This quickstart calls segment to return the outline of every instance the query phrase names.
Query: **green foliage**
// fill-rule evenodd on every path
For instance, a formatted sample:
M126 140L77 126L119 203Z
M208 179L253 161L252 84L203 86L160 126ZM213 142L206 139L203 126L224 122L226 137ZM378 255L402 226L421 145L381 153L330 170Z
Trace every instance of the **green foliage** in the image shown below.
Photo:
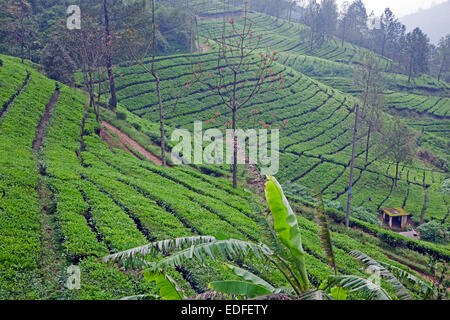
M362 293L365 298L369 300L373 299L376 300L393 300L386 291L378 285L375 284L369 280L362 278L354 276L345 275L343 276L330 276L327 283L331 286L336 286L341 287L350 292L358 292Z
M185 297L183 291L169 275L162 273L145 271L143 274L146 280L151 282L155 282L159 289L160 297L164 300L181 300Z
M359 220L364 221L379 227L381 226L381 224L377 217L377 215L373 213L370 209L362 207L358 207L356 208L352 208L352 216Z
M416 229L420 232L420 236L422 240L433 242L440 243L443 241L443 230L442 225L438 222L434 220L431 221L420 226Z
M274 219L274 229L277 231L279 240L288 248L294 260L301 278L303 287L304 290L308 290L309 282L306 271L305 258L305 253L302 244L300 229L299 230L297 219L285 196L281 187L277 180L273 176L268 176L265 189L266 198Z
M127 119L127 115L123 112L117 112L116 115L117 119L121 120L125 120Z

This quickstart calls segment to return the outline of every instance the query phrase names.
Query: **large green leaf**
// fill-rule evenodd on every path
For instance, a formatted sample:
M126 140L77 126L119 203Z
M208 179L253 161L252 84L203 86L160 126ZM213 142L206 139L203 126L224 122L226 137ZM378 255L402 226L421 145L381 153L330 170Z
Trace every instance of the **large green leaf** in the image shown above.
M235 257L244 257L251 253L262 259L273 254L272 250L263 244L257 244L247 241L232 239L227 240L215 241L212 242L194 245L186 249L182 250L162 259L157 262L148 264L149 269L156 270L162 270L183 265L188 260L195 260L201 263L203 263L208 257L214 259L220 257L224 259Z
M430 285L424 281L417 277L411 273L399 268L384 262L379 262L382 266L388 270L401 282L407 286L411 286L418 289L420 293L422 298L425 299L429 298L432 296L436 296L437 294L436 290Z
M332 243L331 234L328 223L327 216L325 212L325 208L323 200L322 195L320 195L320 199L319 205L317 209L317 222L319 229L318 235L319 237L319 242L323 250L325 255L328 259L335 272L335 276L337 274L337 270L335 261L335 257Z
M250 298L253 298L266 295L274 293L263 286L259 285L250 282L242 281L229 280L225 281L217 281L209 283L209 287L214 290L221 293L239 296L246 296Z
M216 241L215 237L207 236L195 236L191 237L186 237L164 240L150 243L145 245L109 255L102 259L106 262L115 262L129 265L132 267L143 267L149 264L142 258L148 255L154 255L157 253L161 253L165 255L177 250L179 250L194 245Z
M249 281L254 284L262 286L272 293L277 293L281 292L281 289L277 289L264 280L250 272L246 270L233 265L227 264L226 265L229 269L233 271L233 273L242 278L245 280Z
M336 300L347 300L348 292L347 290L341 287L333 287L335 288L331 288L330 290L332 298Z
M283 192L281 185L278 182L273 176L267 176L267 181L265 185L265 190L266 198L269 204L274 220L274 227L278 234L280 240L289 250L296 263L297 269L300 274L303 285L303 289L307 290L309 286L309 282L306 270L305 257L305 253L302 244L301 234L296 216Z
M349 275L345 275L343 276L329 276L328 281L328 285L332 287L334 286L341 287L349 292L359 292L363 294L367 299L384 300L393 300L384 289L370 281L370 280L355 276Z
M185 298L183 291L171 277L164 273L157 272L153 272L146 270L143 274L145 279L152 282L154 281L159 289L161 298L164 300L181 300Z
M383 277L386 281L390 283L396 291L397 297L402 300L410 300L411 298L409 291L405 287L382 263L375 260L358 250L355 250L349 253L351 256L357 259L369 267L375 267L378 271L381 277Z

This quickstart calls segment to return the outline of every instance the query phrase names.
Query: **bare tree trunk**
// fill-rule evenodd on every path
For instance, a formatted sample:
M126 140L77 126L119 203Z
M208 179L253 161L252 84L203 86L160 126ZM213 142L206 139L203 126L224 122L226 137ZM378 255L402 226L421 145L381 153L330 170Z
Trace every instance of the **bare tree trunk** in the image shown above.
M409 68L408 83L410 83L412 74L413 56L413 53L411 53L410 59Z
M201 47L200 44L200 38L198 26L198 20L196 15L194 16L195 18L195 26L196 30L197 44L197 48L199 51Z
M366 148L365 163L366 165L368 161L369 151L370 139L371 135L371 131L372 129L370 124L369 126L367 137Z
M395 179L394 186L397 187L398 176L399 172L399 162L397 162L396 165L396 174Z
M358 127L359 106L357 103L356 108L355 120L354 129L353 144L352 153L349 184L348 193L347 205L346 214L345 224L348 229L349 227L349 223L351 204L352 188L353 184L354 162L355 156L356 146Z
M156 41L156 30L155 13L155 9L154 0L151 1L152 11L152 61L151 72L156 81L158 99L160 116L160 141L162 166L166 166L165 140L164 114L161 92L160 83L160 79L158 75L155 70ZM186 5L187 7L187 0Z
M237 109L236 100L237 78L237 75L235 71L233 81L233 96L232 115L232 119L233 141L233 188L237 190L237 148L236 123L236 113Z
M442 70L443 71L446 60L446 55L444 55L441 65L438 76L438 80L439 82L442 74Z
M157 84L157 92L159 104L160 118L161 147L161 155L162 165L166 167L166 153L165 148L166 144L165 143L165 128L164 123L165 119L164 118L164 112L162 102L160 86L160 81L159 77L158 77L155 72L154 76L156 80Z
M96 121L99 122L100 122L100 111L101 93L101 84L102 82L100 81L101 77L100 71L98 71L97 74L99 80L98 83L97 101L96 112Z
M342 46L341 44L342 48L344 46L345 36L346 27L346 23L344 22L343 26L342 39Z
M23 65L24 61L24 56L25 38L25 31L24 26L23 19L21 19L21 41L20 39L21 47L21 62Z
M111 102L111 106L113 110L116 110L117 106L117 99L116 94L115 83L112 66L112 61L110 51L111 37L110 33L109 20L109 16L107 6L107 0L103 1L105 21L106 44L106 61L108 76L108 78L110 86Z

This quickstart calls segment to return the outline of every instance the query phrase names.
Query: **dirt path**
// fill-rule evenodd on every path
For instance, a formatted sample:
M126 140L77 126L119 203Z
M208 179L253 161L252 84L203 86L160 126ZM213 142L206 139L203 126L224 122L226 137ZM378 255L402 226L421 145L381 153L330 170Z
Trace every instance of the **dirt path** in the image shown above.
M58 88L53 94L52 98L51 99L47 105L44 114L40 120L36 131L36 135L32 145L33 150L38 151L42 146L45 130L50 119L51 115L51 113L59 98L59 96L60 92Z
M59 241L55 223L55 213L56 203L53 195L48 185L47 177L44 169L38 164L43 160L42 153L40 152L47 127L53 110L59 98L60 91L56 88L38 124L36 131L36 135L32 145L34 152L37 165L36 169L39 175L38 185L36 190L38 194L39 200L41 207L41 218L40 235L42 244L39 262L39 268L43 283L46 289L45 298L49 300L54 292L64 290L62 284L64 263L62 259L62 253L61 244Z
M107 129L116 134L124 145L127 150L124 150L132 154L134 153L128 148L130 148L136 151L142 155L144 157L149 160L158 165L162 165L162 163L161 159L151 153L134 140L114 126L104 121L102 121L101 125L102 127Z

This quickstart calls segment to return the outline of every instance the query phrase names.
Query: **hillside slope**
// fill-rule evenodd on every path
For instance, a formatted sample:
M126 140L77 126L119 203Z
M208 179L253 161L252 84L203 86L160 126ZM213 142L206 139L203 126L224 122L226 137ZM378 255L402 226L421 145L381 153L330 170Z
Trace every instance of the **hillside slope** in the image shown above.
M97 134L100 128L92 111L86 108L87 99L84 94L45 78L28 65L23 65L15 58L0 55L3 65L0 69L0 89L3 109L0 121L0 150L3 155L0 160L0 188L7 194L1 202L0 227L0 299L117 299L128 295L157 292L155 285L141 280L131 273L124 273L113 267L108 267L96 258L157 240L194 235L213 235L217 237L243 239L273 245L270 228L260 212L262 208L245 189L234 190L228 181L207 176L190 167L163 168L118 149L111 149ZM391 260L380 250L381 240L359 233L360 239L354 239L355 235L333 233L338 270L342 274L365 275L357 262L348 256L348 252L355 249L362 250L374 258L405 268L402 264ZM208 282L219 279L231 279L235 276L225 269L220 262L210 261L204 266L190 264L170 274L190 295L206 291ZM315 223L299 216L309 273L314 284L327 277L332 271L320 247ZM262 270L259 275L271 283L282 286L286 284L273 267L264 265L250 256L239 262L252 270ZM74 265L81 268L81 290L70 290L64 285L70 274L66 268ZM436 250L450 256L441 248L420 245L421 250ZM383 283L391 294L393 289ZM135 116L128 114L127 118L132 120Z
M255 97L251 104L239 111L240 126L245 128L262 121L266 124L276 126L284 123L288 125L280 128L280 171L277 177L283 182L299 183L311 189L319 187L326 197L345 203L348 178L352 136L350 128L354 115L352 111L356 99L337 90L322 84L281 64L276 64L273 69L283 74L285 82L281 89ZM357 151L355 195L355 206L364 205L375 210L383 206L399 206L404 203L407 210L413 214L413 220L419 222L422 211L424 198L424 188L428 189L428 195L433 198L425 212L425 221L433 218L443 220L447 215L447 208L445 204L445 196L439 192L440 184L446 179L446 174L424 167L419 159L412 165L402 168L399 185L396 189L391 188L395 175L395 168L381 159L374 153L370 154L368 164L364 158L365 150L361 143ZM166 117L167 124L173 128L179 127L192 128L194 121L198 120L203 121L205 128L220 127L228 121L229 112L221 103L220 98L211 91L206 82L193 86L179 102L177 109ZM140 117L158 122L157 102L152 78L136 65L124 66L116 69L117 74L118 98L125 107ZM159 61L160 76L163 82L163 97L165 105L169 105L175 100L170 96L174 83L186 83L190 77L190 67L200 61L205 71L216 69L213 52L190 57L184 56L165 57ZM209 85L214 85L213 79ZM366 201L370 197L372 202Z

